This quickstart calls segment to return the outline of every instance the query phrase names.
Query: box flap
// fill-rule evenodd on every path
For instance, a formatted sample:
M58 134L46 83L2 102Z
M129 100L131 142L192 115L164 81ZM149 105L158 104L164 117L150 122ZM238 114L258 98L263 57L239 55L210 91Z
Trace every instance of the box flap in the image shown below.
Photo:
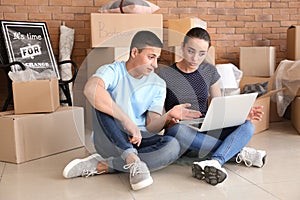
M287 88L282 88L280 89L276 89L269 91L265 94L257 98L259 99L260 98L269 97L281 91L287 90L285 89Z

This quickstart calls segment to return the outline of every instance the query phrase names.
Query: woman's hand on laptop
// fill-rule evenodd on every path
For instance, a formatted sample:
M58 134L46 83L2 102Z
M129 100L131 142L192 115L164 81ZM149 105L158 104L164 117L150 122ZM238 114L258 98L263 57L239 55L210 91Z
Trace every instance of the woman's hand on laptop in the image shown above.
M262 119L262 117L264 113L262 110L263 108L263 106L253 106L250 111L248 115L247 120L254 120L261 121Z

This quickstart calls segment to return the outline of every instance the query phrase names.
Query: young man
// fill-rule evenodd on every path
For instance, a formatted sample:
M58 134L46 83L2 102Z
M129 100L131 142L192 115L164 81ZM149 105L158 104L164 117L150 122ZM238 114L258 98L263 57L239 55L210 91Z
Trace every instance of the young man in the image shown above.
M92 155L84 159L75 159L66 166L63 173L64 177L69 178L80 176L88 176L96 174L130 170L130 183L133 190L141 189L151 185L153 181L148 170L156 170L166 166L177 159L180 150L180 146L176 139L170 136L164 136L156 134L162 130L166 123L173 118L190 119L200 116L200 112L186 109L189 105L187 104L178 105L163 115L163 107L166 94L166 83L153 72L157 65L157 59L161 54L162 43L156 35L148 31L141 31L136 33L131 42L129 59L125 62L116 62L100 67L92 77L87 81L84 91L85 96L94 108L94 113L96 124L93 128L94 134L94 143L97 154ZM106 158L104 161L101 156Z

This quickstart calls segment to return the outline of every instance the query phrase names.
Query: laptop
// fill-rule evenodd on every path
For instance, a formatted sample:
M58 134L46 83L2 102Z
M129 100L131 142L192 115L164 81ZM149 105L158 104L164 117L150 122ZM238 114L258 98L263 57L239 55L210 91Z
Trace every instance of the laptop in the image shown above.
M200 132L204 132L206 131L220 129L240 125L244 123L254 103L258 93L251 93L247 94L242 94L229 96L225 96L217 97L213 98L209 106L206 114L204 118L199 118L191 120L182 120L178 123L186 125Z

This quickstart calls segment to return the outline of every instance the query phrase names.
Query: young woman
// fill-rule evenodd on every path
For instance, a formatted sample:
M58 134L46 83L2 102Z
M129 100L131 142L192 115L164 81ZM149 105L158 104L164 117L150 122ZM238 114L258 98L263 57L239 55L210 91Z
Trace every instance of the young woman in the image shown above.
M262 115L261 107L253 107L250 112L246 121L240 126L225 128L221 130L216 130L205 132L198 132L184 125L179 124L177 119L173 118L169 123L165 135L176 137L181 146L181 154L188 150L199 152L199 156L211 154L209 160L193 163L192 169L194 177L203 180L212 185L215 185L224 181L227 177L227 171L221 166L227 161L239 153L240 160L249 161L251 165L259 167L263 166L266 153L263 151L259 151L249 148L244 148L253 136L254 131L254 127L250 120L260 120ZM191 103L191 110L199 110L204 117L207 110L208 104L208 97L212 98L221 96L221 92L219 84L220 76L217 71L216 67L206 62L205 59L209 48L211 44L211 40L207 31L201 28L192 28L186 35L182 44L182 60L170 66L163 69L159 72L159 76L165 80L167 85L167 95L164 108L168 111L178 104ZM246 158L245 154L249 155Z

